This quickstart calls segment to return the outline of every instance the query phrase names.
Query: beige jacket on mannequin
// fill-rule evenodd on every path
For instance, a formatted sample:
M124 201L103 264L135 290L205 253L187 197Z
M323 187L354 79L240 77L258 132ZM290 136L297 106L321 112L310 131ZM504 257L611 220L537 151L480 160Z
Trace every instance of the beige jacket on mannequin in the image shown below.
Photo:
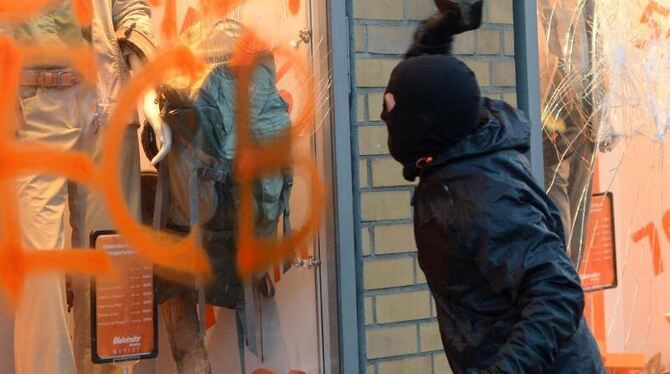
M151 19L151 10L147 0L93 0L93 20L90 31L90 41L97 54L98 66L98 76L95 117L90 128L83 132L81 145L84 151L93 157L96 163L101 163L105 125L115 106L116 101L130 77L130 72L127 56L133 51L122 49L117 39L119 35L136 33L149 39L153 39L153 27ZM121 371L110 365L93 365L91 360L90 309L90 292L88 279L79 278L73 282L74 294L74 311L75 331L74 348L78 372L82 374L99 373L113 373ZM89 236L92 231L114 229L104 202L99 194L89 192L82 188L78 188L80 209L72 209L81 225L73 224L73 244L88 246ZM137 137L137 118L134 126L129 126L124 136L123 148L119 162L123 191L129 208L138 220L140 212L140 174L139 149ZM152 50L142 50L146 45L138 44L141 53L147 56L151 54ZM145 371L138 367L136 372Z
M64 87L25 86L21 88L22 122L17 133L17 141L41 142L63 150L79 150L88 153L96 162L100 162L105 130L104 124L114 108L114 104L129 77L126 55L117 42L118 31L134 30L150 40L153 36L150 9L147 0L92 0L93 20L90 30L85 30L84 35L89 37L98 59L98 83L94 92L80 84ZM30 275L26 280L21 299L15 313L14 336L15 369L17 374L55 374L109 372L118 370L110 366L92 366L90 356L90 318L88 279L76 279L74 304L75 344L74 350L70 342L64 298L64 277L60 274ZM61 249L64 245L66 203L70 206L70 224L73 230L72 245L78 247L87 247L89 233L96 230L114 229L104 202L98 194L87 191L84 187L67 183L64 178L42 174L17 177L17 187L23 243L27 249ZM8 28L19 43L48 44L61 43L65 45L85 42L76 23L70 0L65 0L47 9L28 22ZM119 161L123 189L129 209L139 217L140 199L140 171L137 127L129 123ZM24 70L68 69L68 67L38 66L25 66Z

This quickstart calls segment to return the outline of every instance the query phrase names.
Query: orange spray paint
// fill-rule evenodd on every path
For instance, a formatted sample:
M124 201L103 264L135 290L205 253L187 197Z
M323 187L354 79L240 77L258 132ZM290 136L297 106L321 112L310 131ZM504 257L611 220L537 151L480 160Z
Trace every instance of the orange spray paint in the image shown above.
M24 61L67 64L79 71L87 84L94 84L96 76L95 52L87 48L60 48L49 46L20 47L10 39L0 36L0 130L0 202L4 208L0 212L0 227L5 228L0 237L0 288L15 305L27 274L52 271L98 275L109 271L110 261L105 252L90 250L26 251L20 244L20 225L13 178L19 174L48 173L65 177L85 185L103 195L113 221L124 238L144 259L167 269L205 275L209 270L208 257L199 245L197 228L184 240L145 228L135 221L127 209L121 192L118 160L124 131L140 97L149 89L176 75L194 80L206 72L205 63L194 56L187 47L176 45L158 54L125 87L107 124L102 163L99 167L84 153L59 151L40 144L19 144L14 141L19 76ZM300 87L306 87L306 97L290 133L285 137L269 145L260 146L251 139L249 132L249 87L253 70L261 53L267 53L267 46L248 30L237 46L232 62L238 75L238 154L235 164L240 190L238 266L241 274L246 276L281 261L298 248L302 248L317 229L324 199L324 188L315 165L308 154L300 155L292 151L293 138L311 134L314 121L315 95L311 70L307 60L288 47L280 47L272 52L286 58L295 72ZM306 202L312 207L307 219L290 238L279 240L262 240L255 237L252 201L252 184L257 177L289 167L296 169L313 189ZM51 0L34 0L30 2L0 0L0 20L13 21L25 20L48 5ZM165 0L167 9L161 30L168 40L174 40L176 32L176 0ZM225 14L246 0L202 0L203 10L215 14ZM79 23L90 24L92 15L91 0L72 0ZM158 5L160 0L151 0L152 5Z

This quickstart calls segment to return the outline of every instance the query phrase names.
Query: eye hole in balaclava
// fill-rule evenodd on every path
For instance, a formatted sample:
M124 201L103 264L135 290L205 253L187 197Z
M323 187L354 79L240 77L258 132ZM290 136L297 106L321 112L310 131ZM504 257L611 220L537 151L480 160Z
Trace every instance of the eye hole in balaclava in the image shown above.
M394 69L385 93L392 93L396 103L392 110L388 111L384 101L381 117L386 123L389 135L388 143L391 155L405 166L414 165L420 158L436 156L447 151L449 147L476 130L479 126L481 99L479 88L474 73L462 62L453 56L437 55L428 55L411 58L402 62Z

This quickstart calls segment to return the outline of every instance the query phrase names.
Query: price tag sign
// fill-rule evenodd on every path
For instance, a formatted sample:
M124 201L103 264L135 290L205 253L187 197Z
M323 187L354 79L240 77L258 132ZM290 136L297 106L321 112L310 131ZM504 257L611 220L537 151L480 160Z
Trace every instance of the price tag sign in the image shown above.
M603 194L597 194L593 196L587 224L586 242L579 273L585 292L613 288L617 287L617 276L615 232L613 209L613 196L610 192Z
M158 355L157 323L157 309L153 289L153 266L139 260L135 250L127 245L118 234L108 231L102 231L91 234L91 247L108 252L112 263L112 269L108 275L93 280L91 286L92 362L97 363L109 363L154 358Z

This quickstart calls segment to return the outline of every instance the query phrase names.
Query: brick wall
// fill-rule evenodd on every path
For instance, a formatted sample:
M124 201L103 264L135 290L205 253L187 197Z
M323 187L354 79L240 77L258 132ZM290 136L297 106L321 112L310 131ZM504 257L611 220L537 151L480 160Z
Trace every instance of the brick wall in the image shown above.
M415 26L434 11L433 0L351 0L353 4L355 51L355 95L357 143L354 150L359 173L361 249L363 268L363 286L364 307L366 367L366 374L423 373L449 373L448 366L442 350L435 315L435 307L418 264L412 229L410 199L414 187L402 179L400 166L388 156L386 129L380 119L383 91L392 70L409 44ZM512 0L485 0L485 23L480 30L460 36L456 39L454 50L475 72L486 96L503 99L516 106L512 6Z

